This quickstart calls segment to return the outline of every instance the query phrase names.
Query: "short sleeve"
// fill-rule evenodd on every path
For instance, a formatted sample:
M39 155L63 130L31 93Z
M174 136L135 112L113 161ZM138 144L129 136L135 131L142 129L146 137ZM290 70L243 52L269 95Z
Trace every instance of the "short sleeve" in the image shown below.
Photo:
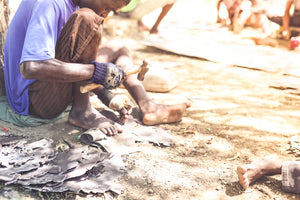
M50 3L54 1L42 1L37 3L32 11L33 12L29 22L24 43L22 54L21 62L26 61L44 60L54 58L55 56L55 46L58 36L58 22L59 12L56 8L54 3Z

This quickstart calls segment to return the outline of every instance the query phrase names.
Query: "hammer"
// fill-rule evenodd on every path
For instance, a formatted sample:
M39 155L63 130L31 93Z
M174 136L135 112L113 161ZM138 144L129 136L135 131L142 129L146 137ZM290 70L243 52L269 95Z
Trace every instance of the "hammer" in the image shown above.
M125 71L125 76L124 74L123 81L127 76L138 73L137 79L141 81L143 81L146 73L149 69L149 61L145 59L142 64L142 65L137 68L131 70ZM91 83L84 86L81 86L80 89L81 93L86 93L94 89L100 87L98 86L102 86L100 85L95 83Z

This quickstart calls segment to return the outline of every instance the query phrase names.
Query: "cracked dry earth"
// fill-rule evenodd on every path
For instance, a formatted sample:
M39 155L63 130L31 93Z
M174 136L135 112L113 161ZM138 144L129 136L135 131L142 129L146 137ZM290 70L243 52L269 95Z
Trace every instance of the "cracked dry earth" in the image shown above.
M149 93L153 99L165 103L176 103L184 101L192 101L192 107L188 109L181 122L160 126L171 131L175 144L170 147L161 147L146 143L137 143L142 151L125 156L124 159L128 166L125 175L120 178L119 182L123 188L123 192L119 196L109 193L102 195L65 193L43 193L27 190L17 186L8 186L0 185L0 199L118 199L122 200L145 199L161 199L172 200L176 199L233 200L258 200L262 199L283 200L300 199L300 195L286 193L281 190L281 176L264 177L251 186L248 191L244 191L238 182L236 168L239 164L252 162L270 156L285 160L297 160L296 154L292 154L288 151L290 139L294 136L298 136L300 131L300 96L269 87L274 80L285 78L283 75L233 66L190 57L180 56L142 45L139 40L143 35L132 36L128 31L129 38L121 37L131 50L135 64L146 58L156 61L171 61L181 64L172 68L178 79L178 86L169 93ZM76 137L84 130L72 126L67 123L67 116L55 122L34 128L21 128L1 121L1 125L10 129L10 133L27 136L33 141L42 138L51 138L56 145L62 143L64 139L76 145L80 145ZM118 89L117 92L127 94L123 89Z

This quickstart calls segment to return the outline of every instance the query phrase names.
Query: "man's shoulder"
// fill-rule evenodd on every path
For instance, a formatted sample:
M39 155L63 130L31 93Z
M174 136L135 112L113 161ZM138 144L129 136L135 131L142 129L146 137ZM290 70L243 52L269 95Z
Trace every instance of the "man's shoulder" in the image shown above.
M71 1L67 0L37 0L35 1L29 0L26 1L32 2L36 6L38 6L38 8L45 8L43 9L54 7L58 8L62 8L66 7L66 5L70 4Z

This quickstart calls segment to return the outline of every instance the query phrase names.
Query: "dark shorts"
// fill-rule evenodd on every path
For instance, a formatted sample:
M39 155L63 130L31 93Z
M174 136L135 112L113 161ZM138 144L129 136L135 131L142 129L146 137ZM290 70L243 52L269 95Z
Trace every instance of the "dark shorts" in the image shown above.
M295 15L291 16L290 21L290 26L293 27L300 27L300 14ZM271 21L280 25L281 26L283 25L282 20L283 22L282 17L283 16L274 16L272 17L268 17L270 21Z
M103 19L90 9L86 8L82 8L74 12L64 26L56 45L55 54L55 58L64 62L77 63L90 63L96 59L99 46L101 42L102 28ZM29 96L31 104L29 110L30 114L40 116L38 117L49 119L56 117L62 113L72 101L72 83L54 82L49 82L38 80L29 86Z

